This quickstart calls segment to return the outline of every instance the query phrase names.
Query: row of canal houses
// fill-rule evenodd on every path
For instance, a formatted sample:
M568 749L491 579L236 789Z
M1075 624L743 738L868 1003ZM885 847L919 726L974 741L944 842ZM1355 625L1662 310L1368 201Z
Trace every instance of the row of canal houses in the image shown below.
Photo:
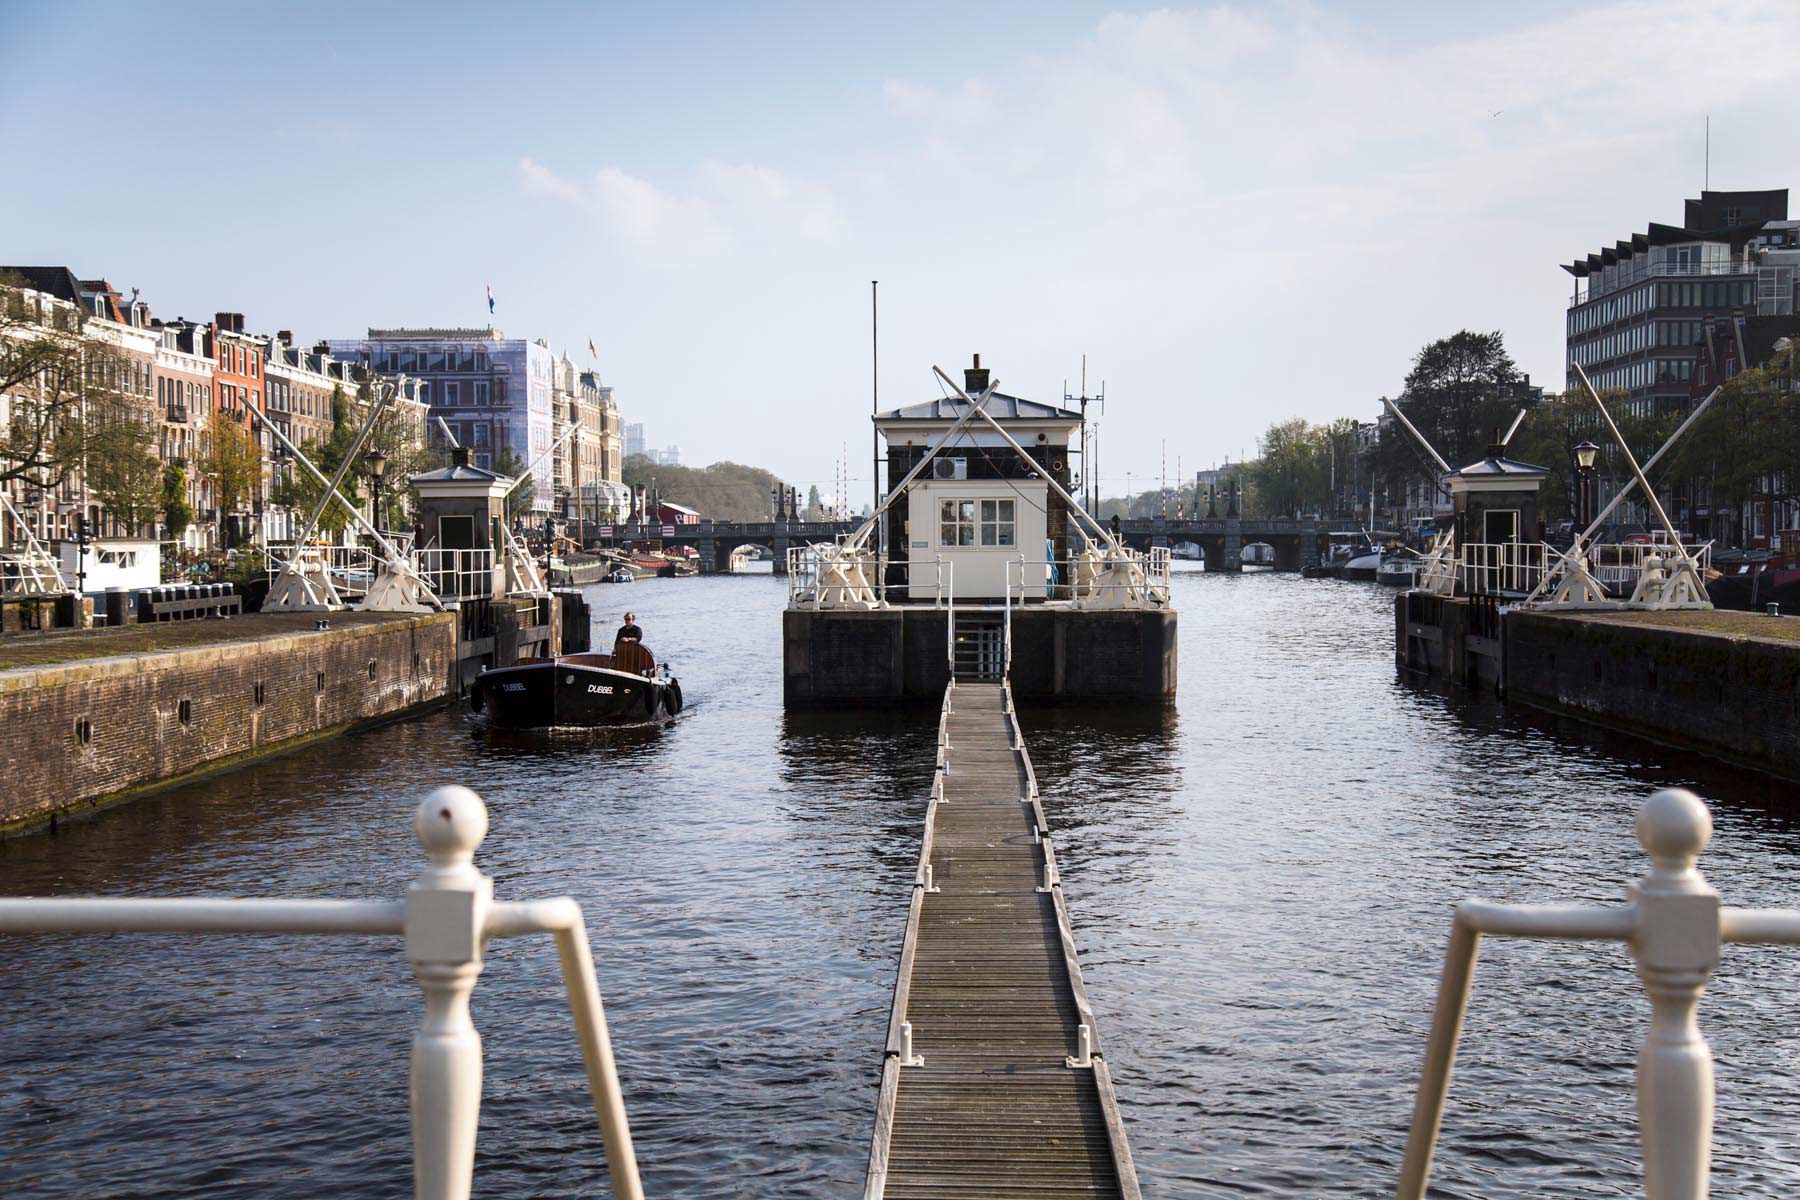
M507 457L525 465L545 455L529 507L537 515L604 517L630 500L621 482L623 427L612 390L540 341L505 343L494 330L460 331L495 351L493 392L441 379L445 365L458 366L454 350L429 356L422 341L402 355L391 348L402 337L346 340L301 345L289 330L266 335L248 330L242 313L218 312L208 321L156 318L135 289L127 296L103 279L80 279L67 267L0 267L5 312L0 337L29 338L38 330L80 330L88 387L116 400L141 423L164 467L180 468L193 521L177 536L160 520L129 530L101 504L79 468L48 491L15 478L0 485L31 534L49 543L75 540L79 515L93 536L157 536L170 549L200 552L254 540L283 540L305 517L277 503L283 476L298 469L257 413L297 446L326 441L331 432L333 395L339 392L362 412L377 386L396 385L395 406L407 448L435 457L447 452L442 429L478 445L485 466ZM242 504L223 506L206 468L211 441L226 422L246 430L259 455L259 482ZM516 398L508 400L500 350L514 344L530 348ZM31 394L32 383L22 381L11 396L0 392L0 419ZM0 547L23 536L9 516L0 521ZM522 414L516 423L504 419L511 408Z

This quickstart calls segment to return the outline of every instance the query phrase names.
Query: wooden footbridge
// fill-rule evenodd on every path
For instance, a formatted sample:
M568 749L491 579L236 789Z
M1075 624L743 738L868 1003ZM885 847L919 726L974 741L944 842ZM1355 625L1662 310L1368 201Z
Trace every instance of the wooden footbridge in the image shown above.
M1103 1197L1137 1200L1140 1194L1094 1017L1082 981L1050 836L1007 683L953 681L946 690L940 722L937 766L898 972L865 1194L866 1200Z

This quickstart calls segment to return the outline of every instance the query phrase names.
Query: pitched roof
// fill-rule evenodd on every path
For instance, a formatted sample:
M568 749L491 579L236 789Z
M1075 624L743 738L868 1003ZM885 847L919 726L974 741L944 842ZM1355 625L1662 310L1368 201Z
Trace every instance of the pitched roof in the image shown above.
M68 302L79 304L81 300L81 290L79 282L68 267L58 267L0 266L0 275L13 275L23 278L32 289Z
M511 482L512 478L489 470L471 465L454 465L411 476L411 483L464 482Z
M1028 420L1081 421L1081 413L1001 393L995 391L983 408L997 420ZM969 405L959 397L948 397L905 406L879 413L874 417L878 421L910 420L925 421L956 421L968 411Z
M1547 468L1508 459L1490 457L1464 467L1452 473L1452 477L1486 477L1515 476L1522 477L1547 475Z

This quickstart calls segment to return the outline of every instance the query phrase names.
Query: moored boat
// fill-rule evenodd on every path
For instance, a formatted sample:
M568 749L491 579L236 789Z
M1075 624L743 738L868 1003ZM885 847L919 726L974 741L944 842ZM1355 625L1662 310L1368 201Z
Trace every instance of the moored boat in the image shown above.
M622 643L613 654L582 653L523 660L512 666L482 672L472 687L472 705L495 727L515 729L644 724L666 721L679 713L684 703L679 683L664 665L659 669L652 654L637 643Z

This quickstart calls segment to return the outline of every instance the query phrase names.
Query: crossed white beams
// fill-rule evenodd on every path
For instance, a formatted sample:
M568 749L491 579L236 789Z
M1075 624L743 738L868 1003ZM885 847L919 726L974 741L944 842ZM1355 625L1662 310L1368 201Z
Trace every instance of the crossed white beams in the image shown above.
M1699 576L1696 560L1688 552L1645 475L1692 426L1722 391L1722 385L1717 386L1688 416L1650 459L1640 466L1581 365L1577 363L1573 366L1584 388L1595 404L1612 436L1632 470L1633 476L1574 542L1559 564L1559 570L1548 571L1525 602L1536 600L1562 570L1572 569L1570 565L1583 556L1592 537L1629 494L1633 486L1641 486L1667 535L1680 562L1679 570L1690 572L1698 584Z

